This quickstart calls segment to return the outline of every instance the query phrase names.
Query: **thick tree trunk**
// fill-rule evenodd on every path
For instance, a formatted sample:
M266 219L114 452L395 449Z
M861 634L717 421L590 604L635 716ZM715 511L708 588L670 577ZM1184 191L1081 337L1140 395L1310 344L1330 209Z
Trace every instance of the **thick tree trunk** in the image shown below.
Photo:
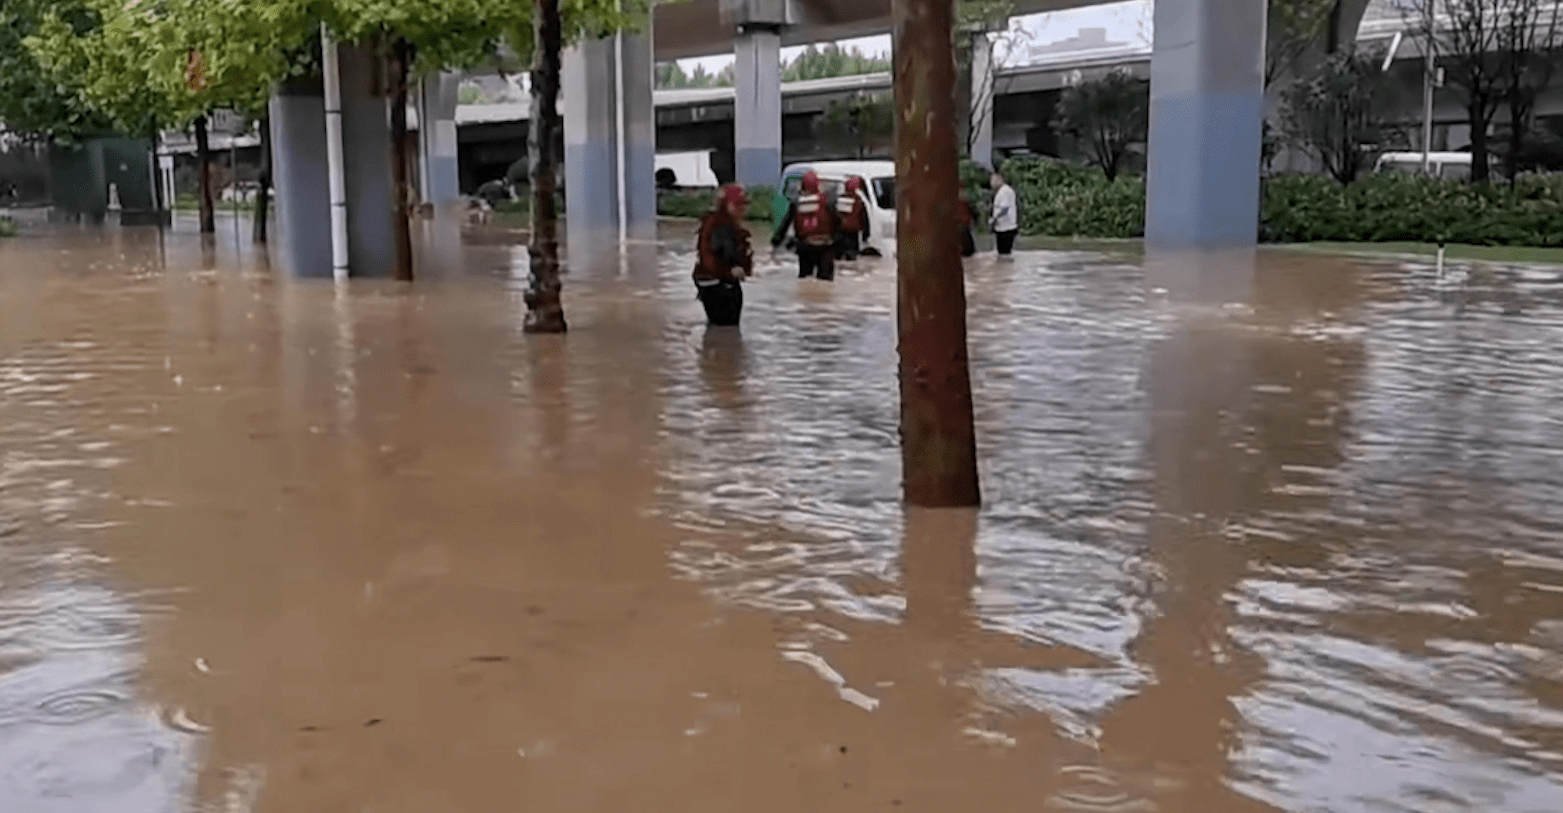
M522 329L529 333L564 333L567 328L562 305L556 204L557 156L554 147L561 124L557 106L560 83L562 30L558 0L533 0L534 52L531 76L531 106L528 150L531 193L530 280L525 299L528 310Z
M257 189L252 228L252 242L259 244L268 243L268 226L272 172L271 142L269 128L269 120L263 118L259 126L259 160L260 164L257 179Z
M196 117L194 125L197 149L199 198L199 231L204 234L215 234L215 219L210 161L210 147L206 116Z
M408 101L408 76L411 58L411 46L405 39L397 37L392 46L391 79L393 83L391 107L391 169L393 190L395 258L393 279L410 282L414 277L409 204L410 192L406 158L408 147L407 107Z
M928 235L952 234L958 219L958 185L954 98L956 72L952 50L953 0L892 0L897 179L898 296L903 494L909 504L928 507L974 506L980 503L968 358L963 264L957 239L927 239Z

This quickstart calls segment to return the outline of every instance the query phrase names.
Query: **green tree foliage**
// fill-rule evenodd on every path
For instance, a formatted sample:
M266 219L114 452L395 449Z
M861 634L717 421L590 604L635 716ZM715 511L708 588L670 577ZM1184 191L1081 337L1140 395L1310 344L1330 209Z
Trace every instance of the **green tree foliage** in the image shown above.
M1125 71L1113 71L1103 76L1065 89L1060 95L1053 127L1059 135L1073 142L1090 163L1101 169L1110 181L1117 177L1132 146L1143 142L1147 139L1149 96L1148 84Z
M1351 183L1377 158L1363 146L1378 144L1382 138L1383 122L1380 114L1383 89L1380 67L1373 59L1356 54L1353 49L1344 49L1329 56L1309 74L1291 83L1282 93L1284 112L1283 130L1291 143L1317 157L1329 175L1341 183Z
M0 0L0 120L9 131L31 137L69 142L105 132L111 128L111 123L78 94L56 82L52 74L26 46L27 38L35 35L46 22L57 19L76 36L84 35L99 25L97 19L82 0Z
M693 71L686 72L680 64L676 62L659 63L656 67L655 86L659 89L689 89L719 87L729 87L733 85L734 67L730 64L715 73L708 72L702 63L697 63Z
M859 158L864 158L877 154L889 154L894 136L895 107L893 97L889 92L857 97L846 101L833 101L827 108L821 121L821 133L835 148Z
M1275 80L1292 71L1306 54L1327 34L1329 25L1334 21L1339 0L1269 0L1266 30L1266 51L1264 67L1264 82L1267 87Z
M781 81L790 82L889 72L892 65L887 57L866 54L856 47L842 48L833 43L822 46L809 46L793 58L781 63ZM734 83L734 67L731 63L713 74L698 62L692 71L686 71L676 61L656 65L656 87L660 89L685 89L719 87L731 87Z
M791 60L784 62L782 68L782 82L790 82L887 72L892 69L888 57L864 54L857 46L844 49L833 43L821 47L810 45Z
M1503 99L1504 69L1500 55L1504 30L1503 21L1517 0L1445 0L1441 3L1430 1L1437 14L1430 21L1419 9L1414 20L1421 35L1432 47L1446 73L1446 81L1462 96L1471 130L1472 181L1484 182L1490 177L1488 129Z
M59 86L71 89L127 132L143 132L151 124L182 126L211 109L226 108L257 115L276 81L312 71L318 58L318 28L323 22L341 42L375 42L387 47L399 38L413 48L418 73L471 66L493 60L503 50L530 56L532 45L531 4L465 0L282 0L78 0L101 24L83 34L56 10L44 14L37 31L24 38L30 52ZM566 43L636 27L646 16L647 0L563 0L561 7ZM200 55L205 77L205 87L192 88L185 79L192 52Z
M1558 3L1548 0L1500 0L1507 6L1508 14L1500 20L1497 41L1505 104L1509 115L1499 126L1499 137L1495 152L1503 159L1505 174L1513 181L1522 170L1538 168L1545 163L1553 140L1546 129L1537 125L1535 111L1538 97L1550 86L1560 59L1559 49L1563 44L1563 14Z
M964 154L970 154L975 147L976 126L981 117L990 117L997 84L1000 53L1017 45L1021 39L1030 38L1024 29L1011 29L1008 24L1016 9L1015 0L956 0L953 30L957 69L956 99L958 115L957 132ZM977 36L987 36L992 44L994 59L990 59L985 72L974 75L973 48ZM985 104L974 103L974 96L986 100Z

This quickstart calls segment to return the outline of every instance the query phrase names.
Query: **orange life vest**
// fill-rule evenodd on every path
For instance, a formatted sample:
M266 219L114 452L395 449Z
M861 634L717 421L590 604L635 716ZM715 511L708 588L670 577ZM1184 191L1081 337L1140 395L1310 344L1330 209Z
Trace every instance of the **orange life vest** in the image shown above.
M862 232L865 208L857 194L852 192L844 192L838 197L836 208L842 231L849 234L856 234Z
M827 246L834 242L834 220L821 195L816 193L804 193L799 196L795 205L794 229L800 241L815 246Z
M740 272L749 270L752 265L752 252L750 248L748 231L724 211L717 210L703 215L700 221L697 239L697 258L694 276L699 279L728 280L741 278ZM723 225L732 226L739 250L745 262L736 266L730 266L715 254L713 237L718 227Z

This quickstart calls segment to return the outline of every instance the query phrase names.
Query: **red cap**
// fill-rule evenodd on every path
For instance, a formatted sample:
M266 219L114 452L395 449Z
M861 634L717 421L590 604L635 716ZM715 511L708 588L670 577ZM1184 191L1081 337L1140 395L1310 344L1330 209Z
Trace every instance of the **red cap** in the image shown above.
M845 188L849 191L853 191L854 192L862 189L864 185L864 181L861 177L853 176L847 179L845 183Z
M731 208L742 209L746 207L748 203L747 195L745 189L737 184L727 184L720 190L720 202Z
M801 182L801 187L804 192L811 193L819 193L819 179L817 175L814 171L810 170L804 173Z

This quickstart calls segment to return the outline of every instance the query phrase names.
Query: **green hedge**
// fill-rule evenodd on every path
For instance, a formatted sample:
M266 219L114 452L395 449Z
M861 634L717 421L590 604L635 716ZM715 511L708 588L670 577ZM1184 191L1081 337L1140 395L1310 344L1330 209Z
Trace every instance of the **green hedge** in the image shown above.
M1342 242L1437 241L1483 245L1563 246L1563 175L1523 177L1518 183L1481 185L1402 174L1370 175L1346 187L1317 175L1280 176L1266 181L1260 227L1261 239L1268 242L1338 241ZM1008 160L1001 167L1021 198L1022 233L1037 236L1100 238L1143 237L1144 187L1141 177L1122 176L1111 182L1097 169L1028 157ZM986 189L985 170L967 161L961 168L962 182L984 223L992 194Z
M19 229L17 222L12 218L5 216L0 216L0 238L17 236Z
M1474 184L1402 174L1371 175L1344 187L1323 176L1281 176L1267 181L1262 217L1261 239L1271 242L1339 241L1344 242L1440 241L1479 245L1536 246L1563 246L1563 175L1522 177L1516 184Z
M658 215L670 217L697 218L712 210L718 193L710 190L677 190L659 192ZM771 222L774 188L767 186L753 186L748 188L749 205L745 215L745 220Z
M1111 183L1096 168L1037 158L1009 158L1000 167L1017 193L1021 210L1021 232L1026 235L1104 238L1128 238L1142 236L1144 216L1144 183L1139 177L1121 176ZM980 227L985 228L991 213L990 171L977 162L963 161L960 167L960 178Z

